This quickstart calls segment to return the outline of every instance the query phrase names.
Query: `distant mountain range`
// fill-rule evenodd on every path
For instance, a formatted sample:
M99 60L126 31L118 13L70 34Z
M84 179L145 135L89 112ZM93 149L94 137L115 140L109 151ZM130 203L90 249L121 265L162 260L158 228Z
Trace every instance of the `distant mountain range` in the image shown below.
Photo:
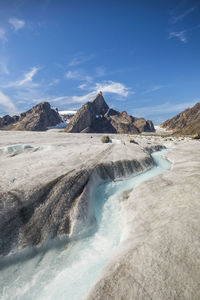
M47 102L42 102L26 112L20 114L12 117L8 115L4 116L5 117L0 117L0 129L6 130L37 131L44 131L48 129L48 127L52 127L62 122L62 119L57 110L51 108L50 104Z
M185 135L192 135L199 134L200 132L200 102L198 102L191 108L189 108L178 114L174 117L166 121L162 124L160 126L169 130L173 130L174 134Z
M73 133L110 133L133 134L137 134L145 131L147 132L151 132L155 131L153 123L149 120L147 121L143 118L138 118L128 115L126 111L120 112L110 108L105 101L101 92L99 92L93 100L92 102L88 102L82 106L72 118L71 118L69 123L65 130L66 132Z
M61 111L59 115L58 110L52 108L48 102L44 102L37 105L28 111L16 116L12 116L7 115L3 117L0 117L0 130L7 130L44 131L49 128L56 127L61 124L66 125L65 132L76 133L113 133L138 134L142 132L151 132L155 131L153 123L149 120L147 121L143 118L138 118L128 115L126 111L120 112L109 108L100 91L93 100L92 102L88 102L81 107L78 111ZM69 124L66 124L65 121Z
M64 111L58 112L58 110L52 108L48 102L42 102L26 112L19 114L21 115L11 116L7 115L0 118L0 130L43 131L53 127L62 128L66 126L65 131L69 133L107 133L134 134L138 134L142 132L154 132L155 130L152 121L148 120L147 121L143 118L138 118L128 115L126 111L119 112L119 111L109 108L101 92L99 92L93 100L84 104L78 111ZM183 135L191 135L200 134L200 101L191 108L187 109L161 124L161 127L173 131L174 134Z

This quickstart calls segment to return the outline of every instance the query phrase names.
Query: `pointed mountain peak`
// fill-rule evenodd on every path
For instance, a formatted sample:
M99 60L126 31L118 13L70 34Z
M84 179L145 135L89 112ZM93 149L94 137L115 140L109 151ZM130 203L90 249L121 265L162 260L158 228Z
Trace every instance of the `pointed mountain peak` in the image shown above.
M104 98L101 91L99 91L92 101L93 102L103 100L105 102Z
M100 114L104 115L108 110L109 108L106 102L105 101L101 91L98 92L98 93L92 101L92 102L95 107L96 114Z

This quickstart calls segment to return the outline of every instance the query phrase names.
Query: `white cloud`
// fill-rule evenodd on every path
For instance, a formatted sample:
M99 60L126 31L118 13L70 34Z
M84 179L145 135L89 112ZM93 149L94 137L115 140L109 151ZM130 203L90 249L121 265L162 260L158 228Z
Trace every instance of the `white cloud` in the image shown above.
M4 45L7 41L6 33L4 29L5 28L0 27L0 39Z
M102 83L96 83L95 87L93 88L95 92L101 91L105 93L110 93L117 94L121 96L126 97L130 94L130 88L128 88L124 85L122 83L110 81L106 81ZM132 94L135 92L131 92Z
M69 104L70 102L75 103L73 102L82 103L87 102L92 100L97 93L96 91L92 91L92 92L86 94L82 96L73 96L68 100L70 101Z
M93 59L94 57L94 55L90 55L86 56L79 54L78 54L74 56L68 64L68 66L73 67L84 63Z
M89 87L88 84L83 84L79 85L79 88L83 90L89 90L89 92L83 95L79 96L73 95L75 96L70 96L52 97L46 98L46 100L45 101L43 97L43 101L56 102L60 102L68 104L73 103L84 103L93 99L99 91L101 91L105 94L115 94L123 97L127 97L130 93L135 93L130 91L130 89L124 86L122 83L110 81L106 81L106 82L99 83L95 83L95 85ZM40 102L40 100L35 98L35 102Z
M42 102L59 103L59 105L64 104L68 104L73 102L71 98L72 97L66 96L42 96L40 92L40 94L36 94L34 95L33 93L31 99L28 99L32 102L36 104ZM23 101L23 102L19 100L17 103L25 103L28 101Z
M83 103L92 100L93 97L100 91L101 91L105 94L112 93L110 94L115 94L123 97L127 97L130 94L134 94L134 92L132 91L124 85L122 83L110 81L106 81L99 83L95 83L95 85L90 87L89 87L85 84L79 86L80 89L85 90L87 89L91 91L90 92L84 95L80 96L73 96L70 98L69 96L69 101L80 103Z
M92 81L92 77L88 76L89 75L84 75L82 71L80 70L75 70L71 71L68 71L65 75L66 78L68 79L79 80L84 81L88 81L88 82Z
M61 96L57 97L51 97L47 98L48 99L44 101L57 102L66 101L70 98L67 96Z
M17 109L15 105L12 102L9 97L5 95L1 90L0 93L0 105L3 106L3 110L10 114L14 114L17 113Z
M8 21L15 31L17 31L25 26L25 22L26 21L15 18L10 18Z
M182 14L178 16L174 16L171 18L171 22L175 24L176 23L179 21L180 21L195 10L195 9L196 8L192 7L187 10Z
M39 69L38 67L33 67L29 72L24 74L24 79L21 80L16 82L17 87L18 86L22 86L28 83L28 82L32 82L33 77L35 76Z
M80 85L79 84L78 88L83 90L87 90L88 88L88 87L86 83L84 83Z
M153 92L161 89L162 88L164 87L161 85L156 85L151 88L145 91L144 94Z
M169 37L169 39L176 38L178 38L181 42L186 43L187 43L187 41L186 32L188 31L184 30L183 31L175 32L170 32Z

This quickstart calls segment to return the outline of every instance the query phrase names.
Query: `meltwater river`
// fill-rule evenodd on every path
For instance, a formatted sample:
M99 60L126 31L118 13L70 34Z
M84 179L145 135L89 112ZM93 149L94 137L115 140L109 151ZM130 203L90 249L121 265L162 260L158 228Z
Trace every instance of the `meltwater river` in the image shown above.
M91 288L94 284L102 268L112 255L113 252L120 242L120 231L121 233L120 221L121 217L119 196L121 192L135 187L140 183L164 172L171 168L171 163L162 156L169 150L163 150L152 154L156 166L141 174L130 177L127 179L103 184L97 187L93 194L93 198L98 227L97 231L92 235L81 240L63 244L61 246L42 251L35 256L22 259L13 263L9 263L0 270L0 299L5 300L21 299L26 300L37 299L48 300L52 299L57 300L82 300L88 293Z

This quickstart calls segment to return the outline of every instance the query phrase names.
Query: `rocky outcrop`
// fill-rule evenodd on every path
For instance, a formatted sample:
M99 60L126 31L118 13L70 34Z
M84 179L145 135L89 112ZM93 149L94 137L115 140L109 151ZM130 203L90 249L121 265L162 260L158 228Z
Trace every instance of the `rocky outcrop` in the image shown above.
M144 131L150 132L155 130L152 122L146 120L142 118L136 118L127 114L126 111L120 112L109 108L103 97L101 92L99 92L92 102L88 102L81 107L70 121L66 129L66 132L75 133L118 133L137 134Z
M3 116L5 117L0 118L0 129L9 130L31 131L43 131L48 129L48 127L56 126L58 124L62 122L62 120L59 114L56 110L52 109L49 103L47 102L43 102L33 107L33 108L26 112L22 113L18 116L16 116L10 117L9 115Z
M143 118L137 118L139 119L135 119L134 125L138 128L140 132L153 132L155 131L153 123L151 120L147 120L147 121Z
M189 108L180 113L174 117L166 121L162 124L160 126L169 130L173 130L175 134L191 135L200 133L200 102L198 102L191 108Z
M14 116L12 117L8 115L4 115L6 116L0 117L0 128L6 127L18 121L19 120L19 116Z
M66 129L67 132L73 132L71 133L81 132L85 130L88 130L89 133L91 126L95 120L95 113L94 106L92 105L93 104L89 102L85 104L82 107L75 115L71 120L69 124Z

